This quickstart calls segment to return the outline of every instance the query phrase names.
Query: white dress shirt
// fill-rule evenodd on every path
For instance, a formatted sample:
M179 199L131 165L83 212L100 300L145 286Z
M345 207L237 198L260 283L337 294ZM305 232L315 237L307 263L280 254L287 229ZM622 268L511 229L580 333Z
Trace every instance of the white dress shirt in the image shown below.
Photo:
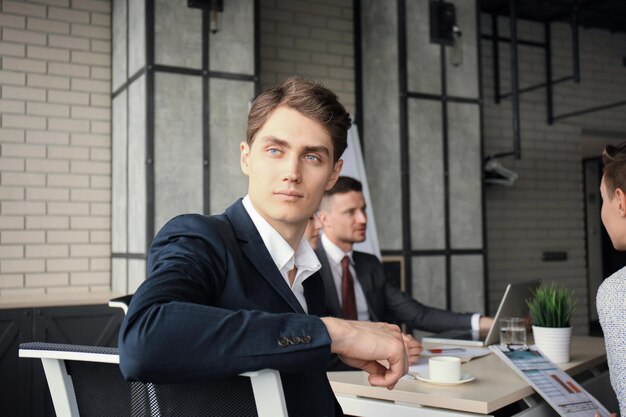
M242 201L244 207L250 216L276 266L304 310L308 314L308 309L304 293L303 282L321 268L321 264L311 246L304 236L295 251L283 237L260 215L253 206L248 195ZM293 285L290 284L288 274L295 266L297 270Z
M342 260L344 256L348 256L350 260L349 268L353 278L357 313L358 320L363 321L369 321L370 317L366 298L363 290L359 282L354 266L354 262L352 256L352 251L346 253L332 242L322 233L320 240L322 244L323 248L327 255L335 286L340 304L342 306Z

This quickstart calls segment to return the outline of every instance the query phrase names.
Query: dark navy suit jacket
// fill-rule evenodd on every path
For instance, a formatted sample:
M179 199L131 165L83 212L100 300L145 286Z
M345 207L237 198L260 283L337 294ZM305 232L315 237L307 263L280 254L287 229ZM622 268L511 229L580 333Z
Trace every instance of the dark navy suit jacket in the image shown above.
M472 313L457 313L428 306L422 304L395 286L386 278L382 263L376 256L364 252L354 251L353 256L354 266L357 278L364 292L371 320L395 323L405 323L414 328L427 331L437 332L454 329L470 329ZM320 273L324 281L326 302L326 307L329 314L336 317L343 317L343 313L328 260L328 256L320 242L316 251L317 256L322 266Z
M119 344L121 370L127 379L158 383L181 383L226 376L270 367L280 371L289 414L295 416L334 416L343 414L333 394L324 370L330 358L330 337L322 321L316 315L324 315L324 291L321 277L316 273L303 282L309 316L305 313L274 263L250 217L239 200L219 216L179 215L165 225L155 238L149 250L148 265L149 275L134 295L120 331Z

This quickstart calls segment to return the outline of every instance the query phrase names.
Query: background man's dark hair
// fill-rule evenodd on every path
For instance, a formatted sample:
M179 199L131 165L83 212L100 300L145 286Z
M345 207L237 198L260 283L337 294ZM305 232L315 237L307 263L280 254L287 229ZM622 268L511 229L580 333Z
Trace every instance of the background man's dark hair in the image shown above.
M333 144L333 161L337 163L347 146L347 132L351 125L351 120L349 115L334 93L323 85L316 82L297 77L291 77L281 85L269 89L260 94L254 101L249 113L246 140L251 147L256 134L276 108L280 106L286 106L320 123L330 136Z
M334 186L330 189L326 191L324 195L325 197L334 195L335 194L340 194L347 193L353 191L362 192L362 183L354 178L346 176L340 176Z
M619 188L626 192L626 141L618 146L608 145L604 149L602 157L604 165L604 179L607 190L608 196L612 199L616 189Z

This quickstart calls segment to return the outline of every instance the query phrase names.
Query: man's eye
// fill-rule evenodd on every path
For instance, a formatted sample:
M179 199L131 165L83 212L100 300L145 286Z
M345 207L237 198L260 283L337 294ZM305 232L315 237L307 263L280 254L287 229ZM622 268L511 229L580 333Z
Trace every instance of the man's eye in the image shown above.
M304 157L308 160L313 161L319 161L320 159L320 158L314 155L307 155Z
M280 150L279 150L275 148L270 148L269 150L268 148L268 153L270 153L272 155L278 155L280 154Z

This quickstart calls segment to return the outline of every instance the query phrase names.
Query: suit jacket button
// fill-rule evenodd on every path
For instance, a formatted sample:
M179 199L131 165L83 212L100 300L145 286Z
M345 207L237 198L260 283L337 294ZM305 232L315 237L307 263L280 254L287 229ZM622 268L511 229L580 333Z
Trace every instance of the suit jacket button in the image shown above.
M301 343L301 338L297 336L294 336L289 339L290 344L295 345L297 345Z
M278 339L278 345L282 347L283 347L287 346L290 342L289 338L286 337L282 337Z
M302 337L301 338L302 343L303 343L307 344L311 342L311 336L307 335Z

